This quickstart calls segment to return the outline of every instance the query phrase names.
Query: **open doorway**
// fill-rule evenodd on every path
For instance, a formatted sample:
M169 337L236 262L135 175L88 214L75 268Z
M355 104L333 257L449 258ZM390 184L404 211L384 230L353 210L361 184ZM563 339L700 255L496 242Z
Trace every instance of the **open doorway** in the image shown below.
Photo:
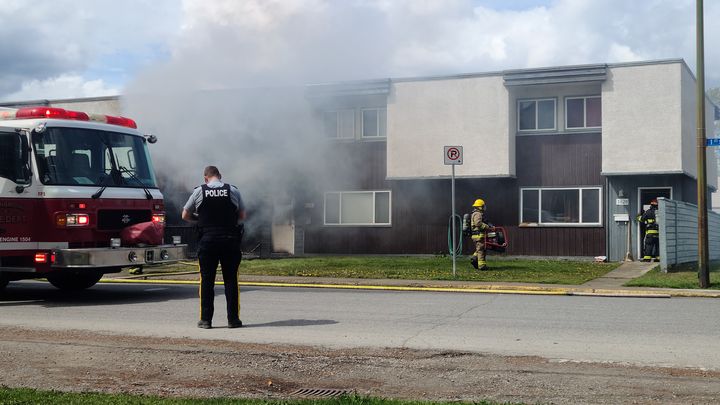
M638 205L639 209L637 215L641 215L646 210L650 208L650 202L654 199L662 197L669 199L672 199L672 187L638 187ZM645 234L645 225L638 222L637 225L637 258L643 258L643 242Z
M273 218L271 230L272 248L272 253L283 253L291 255L295 254L294 248L295 242L294 233L295 235L294 212L294 200L288 197L274 199L273 207Z

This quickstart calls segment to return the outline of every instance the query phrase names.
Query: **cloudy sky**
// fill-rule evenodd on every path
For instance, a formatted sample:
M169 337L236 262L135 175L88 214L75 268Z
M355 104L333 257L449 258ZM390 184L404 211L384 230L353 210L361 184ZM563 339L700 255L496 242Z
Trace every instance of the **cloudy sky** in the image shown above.
M229 0L0 0L0 100L45 99L115 95L156 82L168 86L189 85L196 88L228 88L252 83L311 82L471 72L555 65L681 58L695 69L695 0ZM706 1L706 78L709 87L720 87L720 1Z

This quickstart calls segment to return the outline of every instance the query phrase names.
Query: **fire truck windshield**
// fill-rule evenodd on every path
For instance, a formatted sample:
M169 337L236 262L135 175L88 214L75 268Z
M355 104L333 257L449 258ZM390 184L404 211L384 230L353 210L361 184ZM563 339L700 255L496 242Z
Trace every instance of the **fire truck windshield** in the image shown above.
M88 129L50 127L41 133L33 132L33 148L41 182L46 185L71 185L121 187L157 188L153 170L146 144L142 137L122 133Z

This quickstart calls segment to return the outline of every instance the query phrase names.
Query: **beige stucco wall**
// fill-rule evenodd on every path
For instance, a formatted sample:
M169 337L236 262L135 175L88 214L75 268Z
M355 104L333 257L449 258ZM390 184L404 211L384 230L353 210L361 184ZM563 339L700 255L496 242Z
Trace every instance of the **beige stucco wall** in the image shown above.
M444 164L443 145L461 145L464 150L464 164L456 167L456 177L480 177L513 176L515 172L514 162L515 154L514 136L510 136L509 125L509 107L508 92L504 86L502 75L477 77L394 82L387 106L387 178L420 178L449 177L452 169Z
M683 173L683 150L681 102L681 71L683 67L681 63L668 64L613 67L608 70L608 77L602 87L602 130L603 134L602 149L602 173L609 174Z

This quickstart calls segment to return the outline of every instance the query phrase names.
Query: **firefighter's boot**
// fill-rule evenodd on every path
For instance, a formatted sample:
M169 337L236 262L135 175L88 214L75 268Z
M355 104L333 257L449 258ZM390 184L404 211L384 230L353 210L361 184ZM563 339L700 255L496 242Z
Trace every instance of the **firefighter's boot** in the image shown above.
M478 259L477 256L472 256L470 260L471 264L475 269L479 269L478 263Z

